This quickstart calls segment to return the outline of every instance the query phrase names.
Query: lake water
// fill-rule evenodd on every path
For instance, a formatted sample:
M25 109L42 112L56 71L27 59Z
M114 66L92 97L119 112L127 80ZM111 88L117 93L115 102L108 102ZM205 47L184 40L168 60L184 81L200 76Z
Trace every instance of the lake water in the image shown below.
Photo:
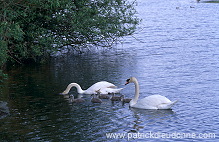
M166 1L160 0L138 0L137 10L142 21L135 34L124 38L121 43L109 50L93 51L80 55L71 55L53 59L49 65L34 65L27 67L17 67L8 71L9 78L3 85L1 89L0 101L6 101L10 114L0 119L0 141L104 141L148 141L152 142L163 141L189 141L187 142L196 141L214 142L219 141L218 133L219 127L219 30L219 4L215 3L198 3L192 0L170 0ZM89 95L84 95L86 102L81 104L76 104L69 102L69 97L57 94L64 90L69 83L76 82L84 89L99 81L104 80L111 82L120 87L126 87L121 93L131 99L134 95L134 84L125 85L125 80L134 75L139 80L140 86L140 99L149 95L158 94L165 96L171 100L178 100L177 104L173 106L172 110L149 110L131 109L128 104L123 104L120 102L113 103L109 100L103 100L103 104L91 104ZM70 94L77 95L76 89L72 88Z

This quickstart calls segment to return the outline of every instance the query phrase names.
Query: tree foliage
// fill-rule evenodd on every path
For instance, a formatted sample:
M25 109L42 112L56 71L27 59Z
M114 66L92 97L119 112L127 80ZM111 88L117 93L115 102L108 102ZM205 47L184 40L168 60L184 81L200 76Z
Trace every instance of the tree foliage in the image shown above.
M133 33L139 21L139 19L135 17L136 12L132 5L135 3L129 3L125 0L9 0L0 0L0 65L3 65L6 61L15 62L22 64L24 60L31 59L36 61L40 56L40 59L46 57L52 53L67 47L68 49L80 50L91 45L106 47L110 47L119 37L129 35Z

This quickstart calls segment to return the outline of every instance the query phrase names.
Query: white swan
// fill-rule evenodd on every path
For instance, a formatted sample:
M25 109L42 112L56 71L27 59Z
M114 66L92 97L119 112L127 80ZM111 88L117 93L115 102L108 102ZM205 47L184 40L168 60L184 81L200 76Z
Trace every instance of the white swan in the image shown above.
M99 93L100 94L105 94L114 93L118 93L124 88L118 88L113 84L105 81L102 81L98 82L89 87L87 90L82 90L82 89L79 84L75 83L70 83L67 87L65 91L60 94L64 94L63 95L70 93L69 92L72 87L76 87L77 88L77 92L80 94L97 94L97 90Z
M126 80L126 84L124 85L127 85L129 83L134 83L135 85L135 95L133 99L131 100L129 104L130 106L131 107L143 109L170 109L177 101L172 102L167 98L163 96L159 95L152 95L144 98L140 100L138 100L139 96L139 85L137 79L135 77L131 77L131 78Z

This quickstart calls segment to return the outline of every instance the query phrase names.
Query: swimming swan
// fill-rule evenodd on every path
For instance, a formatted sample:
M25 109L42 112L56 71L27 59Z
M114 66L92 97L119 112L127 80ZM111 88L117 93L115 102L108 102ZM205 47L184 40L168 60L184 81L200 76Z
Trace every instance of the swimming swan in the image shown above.
M89 87L87 90L82 90L82 89L79 84L75 83L70 83L67 87L65 91L60 94L64 94L63 95L70 93L69 92L72 87L76 87L77 88L77 92L80 94L97 94L97 92L98 90L100 94L118 93L124 88L118 88L113 84L105 81L101 81L99 82L98 82Z
M172 102L167 98L163 96L159 95L152 95L144 98L140 100L138 100L139 96L139 85L137 79L135 77L131 77L131 78L126 80L126 84L125 85L129 84L130 83L134 83L135 85L135 95L133 99L131 100L129 104L130 106L131 107L143 109L170 109L177 101Z

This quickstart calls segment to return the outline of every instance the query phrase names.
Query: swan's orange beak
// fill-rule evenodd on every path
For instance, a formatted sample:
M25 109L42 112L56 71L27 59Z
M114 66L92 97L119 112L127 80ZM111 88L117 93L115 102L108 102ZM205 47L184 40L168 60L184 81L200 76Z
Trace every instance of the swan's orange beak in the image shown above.
M125 85L129 84L129 82L126 82Z
M127 79L125 85L129 84L130 83L130 79Z

